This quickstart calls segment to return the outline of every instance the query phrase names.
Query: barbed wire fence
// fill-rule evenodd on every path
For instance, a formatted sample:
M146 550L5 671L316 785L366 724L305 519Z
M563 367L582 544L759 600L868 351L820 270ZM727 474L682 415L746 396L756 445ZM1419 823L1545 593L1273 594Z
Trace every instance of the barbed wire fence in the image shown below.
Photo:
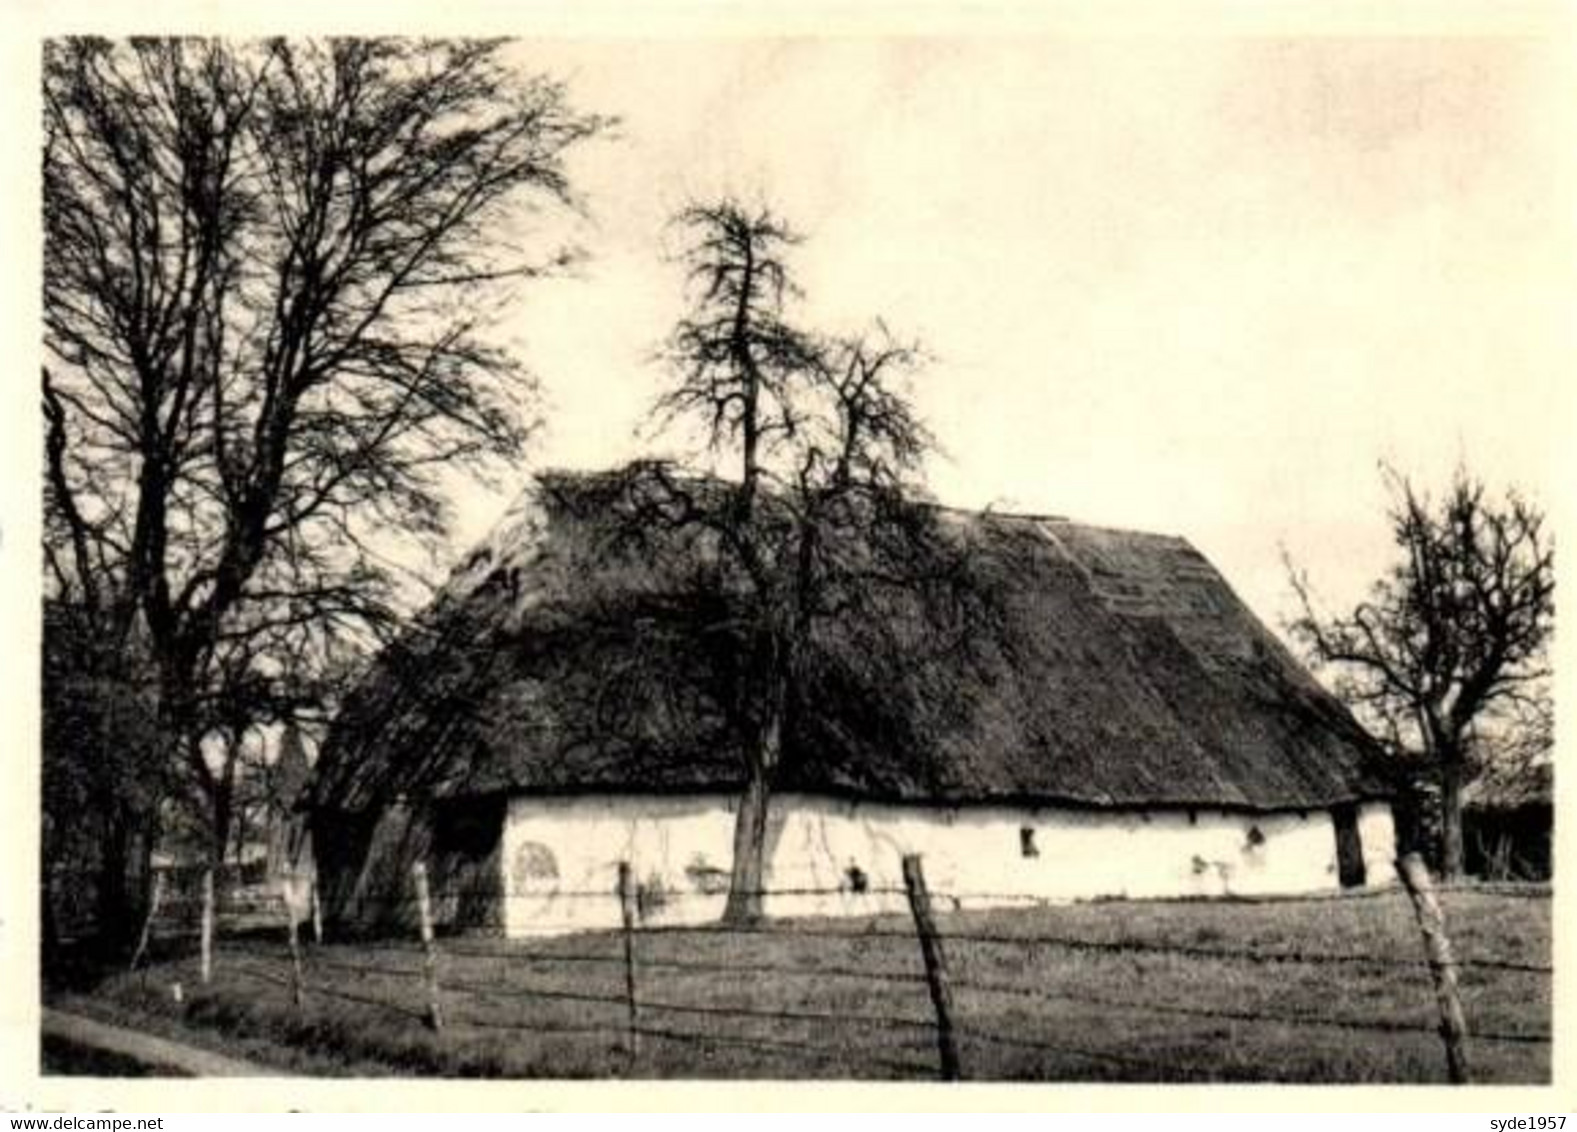
M860 896L902 897L909 917L880 916L860 924L821 919L734 924L650 922L627 861L610 889L554 890L556 901L593 903L617 928L566 933L560 926L505 939L474 933L441 935L424 864L413 866L408 891L375 897L412 928L402 936L359 941L348 958L325 942L315 880L287 878L288 891L221 901L208 875L199 892L155 897L133 967L140 965L153 937L197 952L199 981L206 986L218 974L283 991L303 1019L317 1002L348 1002L437 1035L465 1031L603 1038L621 1047L627 1073L640 1074L651 1043L730 1051L902 1078L964 1080L985 1049L1058 1056L1130 1079L1154 1072L1153 1058L1121 1050L1094 1048L1072 1036L990 1027L1002 1014L971 1009L982 1000L1015 1002L1009 1016L1053 1020L1072 1005L1150 1020L1160 1027L1177 1020L1385 1037L1438 1036L1450 1082L1472 1082L1470 1043L1547 1048L1549 1032L1470 1026L1458 988L1463 974L1509 973L1546 982L1552 965L1493 956L1455 954L1436 892L1544 898L1549 890L1517 885L1435 885L1418 860L1397 862L1417 923L1419 944L1413 955L1171 942L1137 937L1093 938L1075 933L989 930L939 919L936 907L1021 900L1026 907L1052 903L1022 894L930 891L919 856L902 858L903 887L863 887ZM1397 1018L1185 1002L1104 993L1055 979L1058 969L1082 957L1312 970L1331 968L1428 978L1436 1024ZM687 1001L677 990L677 980L803 980L803 1005L762 1005L746 990L718 1001ZM1394 888L1347 893L1227 898L1226 904L1266 904L1358 901L1397 894ZM811 963L751 952L750 942L810 941ZM848 897L847 887L764 888L762 897ZM977 973L973 956L1007 956L994 965L1035 975L1012 981ZM877 1008L846 1006L839 985L882 989Z

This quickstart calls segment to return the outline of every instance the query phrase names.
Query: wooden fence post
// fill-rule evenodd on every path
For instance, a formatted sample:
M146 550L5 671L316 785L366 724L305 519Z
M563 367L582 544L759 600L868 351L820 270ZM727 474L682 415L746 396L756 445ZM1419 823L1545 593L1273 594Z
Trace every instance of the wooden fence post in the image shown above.
M144 955L150 940L152 925L160 907L164 888L165 876L164 872L155 872L149 906L136 949L130 963L130 970L135 971Z
M618 868L618 890L621 912L628 1019L628 1050L632 1060L639 1055L639 1009L637 996L634 945L636 896L631 867L627 861L620 861Z
M1470 1083L1471 1078L1465 1046L1467 1028L1458 992L1457 967L1429 872L1420 854L1413 852L1404 855L1396 863L1398 872L1409 894L1424 944L1434 986L1440 1019L1439 1031L1445 1047L1449 1080L1456 1084Z
M304 997L302 960L299 946L296 911L292 898L295 892L295 875L293 871L287 873L281 892L281 903L285 914L288 942L292 965L292 998L298 1012L304 1011Z
M427 875L425 864L419 861L412 865L420 923L420 931L424 952L424 978L428 999L427 1023L435 1031L442 1031L443 1025L437 967L435 942Z
M310 900L313 935L313 940L316 945L321 946L323 941L322 917L317 875L314 869L310 882Z
M200 981L204 986L210 982L212 970L212 951L215 914L214 870L210 867L203 873L200 954Z
M945 952L934 921L920 856L912 854L902 857L902 869L909 902L918 935L931 997L936 1016L938 1048L942 1081L958 1081L961 1075L959 1058L952 1023L953 1008Z

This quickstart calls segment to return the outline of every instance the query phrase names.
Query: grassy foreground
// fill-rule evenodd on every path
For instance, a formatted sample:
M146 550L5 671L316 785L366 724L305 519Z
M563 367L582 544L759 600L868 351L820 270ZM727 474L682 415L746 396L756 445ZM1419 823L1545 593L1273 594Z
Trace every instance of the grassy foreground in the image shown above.
M631 1052L621 937L614 933L515 941L472 937L440 940L443 1033L425 1027L421 953L413 941L304 946L305 1007L292 1004L290 957L282 939L260 936L221 942L209 987L199 987L195 958L167 959L59 1004L298 1072L478 1076L927 1079L937 1075L935 1016L908 918L790 921L745 934L683 929L643 932L636 939L639 1048ZM1406 897L1390 895L1273 904L1121 902L942 915L964 1076L983 1080L1118 1081L1437 1082L1445 1078L1432 987ZM1550 1076L1551 977L1550 964L1550 900L1463 890L1442 897L1458 958L1476 1081L1541 1084Z

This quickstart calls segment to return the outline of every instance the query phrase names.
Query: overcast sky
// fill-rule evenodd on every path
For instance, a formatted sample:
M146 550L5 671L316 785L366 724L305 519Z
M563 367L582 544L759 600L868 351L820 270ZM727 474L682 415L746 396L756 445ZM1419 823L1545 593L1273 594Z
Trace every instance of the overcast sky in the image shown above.
M546 389L550 417L531 466L603 467L643 450L634 433L662 378L648 358L680 309L680 275L662 259L665 220L681 203L726 192L768 201L810 237L798 258L810 320L831 330L879 315L935 352L917 400L948 453L930 465L930 486L947 503L1024 510L1184 535L1212 559L1252 607L1274 622L1290 609L1279 549L1283 544L1333 599L1352 600L1386 560L1381 460L1433 485L1461 458L1492 481L1547 494L1572 274L1564 114L1552 114L1565 60L1544 43L1520 39L1026 39L547 41L520 45L521 62L565 76L579 106L622 118L618 136L581 152L573 168L593 218L578 234L592 257L577 279L532 285L510 327ZM481 536L506 501L477 495L465 509L459 543Z

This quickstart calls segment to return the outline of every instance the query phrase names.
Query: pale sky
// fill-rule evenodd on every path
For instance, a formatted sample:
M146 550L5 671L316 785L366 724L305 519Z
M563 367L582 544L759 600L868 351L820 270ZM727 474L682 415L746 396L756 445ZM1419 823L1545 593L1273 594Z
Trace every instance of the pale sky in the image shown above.
M684 202L728 192L768 202L810 237L797 260L812 323L850 330L875 315L926 342L937 359L922 379L917 402L948 453L930 464L929 485L948 504L1023 510L1183 535L1209 556L1246 601L1272 624L1291 611L1280 546L1284 544L1331 599L1350 603L1387 559L1379 462L1439 484L1460 458L1496 485L1514 483L1541 500L1551 492L1573 275L1568 57L1545 40L1189 38L811 39L532 41L517 49L523 64L565 77L580 108L621 117L619 135L580 152L571 169L592 216L576 235L592 257L576 279L532 284L512 320L513 341L545 383L549 425L526 468L608 466L651 447L633 435L663 376L648 357L681 308L680 273L663 259L665 219ZM455 553L482 535L508 501L479 494L467 500Z
M951 456L930 467L931 488L949 504L1011 507L1187 536L1273 627L1289 606L1278 546L1283 542L1333 599L1351 602L1387 560L1379 460L1437 484L1461 458L1498 484L1517 483L1574 522L1577 495L1555 475L1577 400L1568 390L1577 281L1571 155L1577 151L1573 16L1564 0L912 0L391 0L359 6L308 0L148 0L120 7L81 0L17 0L0 8L0 59L11 82L0 136L24 141L1 183L0 337L13 371L0 386L0 632L13 648L0 698L11 762L0 808L8 864L1 904L0 969L23 972L0 997L0 1013L26 1021L35 1009L38 822L39 470L43 465L35 373L39 347L38 35L71 32L517 33L556 28L626 39L536 40L519 48L523 62L564 75L582 108L622 116L621 138L587 148L572 169L594 217L577 235L593 256L578 279L537 284L522 292L512 336L546 386L550 429L515 479L545 466L604 467L641 451L631 435L661 378L645 360L679 310L678 274L660 261L663 219L686 200L727 191L765 197L812 238L800 263L816 323L845 329L876 315L926 340L937 357L919 403ZM937 29L1110 24L1141 33L1111 40L1065 37L767 40L749 38L748 22L770 17L776 26L820 32L905 24ZM1376 20L1450 29L1521 20L1543 39L1229 39L1214 28L1298 22L1366 28ZM502 513L507 498L472 492L451 555L457 557ZM36 1059L36 1027L0 1024L0 1062ZM630 39L635 21L661 24L662 43ZM83 1095L75 1083L42 1099L62 1110ZM1569 634L1556 640L1566 672Z

